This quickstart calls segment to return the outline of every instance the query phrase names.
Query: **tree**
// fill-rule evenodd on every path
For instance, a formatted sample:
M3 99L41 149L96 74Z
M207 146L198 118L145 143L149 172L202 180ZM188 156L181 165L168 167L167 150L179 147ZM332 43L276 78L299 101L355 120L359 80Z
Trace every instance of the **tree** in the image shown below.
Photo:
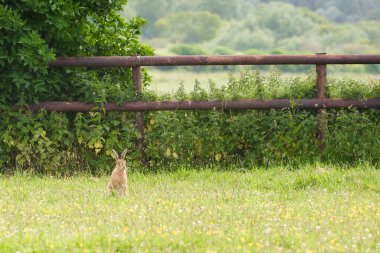
M127 0L109 1L97 1L93 0L79 1L72 0L68 1L63 0L55 1L53 5L47 1L39 0L13 1L0 0L0 64L1 68L0 77L0 99L1 103L35 102L45 99L64 99L69 92L71 98L79 99L85 97L84 90L91 88L87 87L78 88L76 82L80 81L82 85L86 85L85 79L98 82L103 79L107 78L108 71L85 71L81 70L67 71L48 70L47 63L57 56L77 56L151 54L153 50L137 42L141 27L146 23L142 18L131 19L128 23L118 16L117 11L121 10ZM118 70L122 74L129 76L127 70ZM87 100L95 100L87 96ZM77 80L78 74L82 80Z
M351 22L356 22L362 20L375 18L372 16L373 10L378 10L380 7L380 1L376 0L349 0L351 1L343 0L311 0L307 1L301 0L280 0L283 2L287 2L295 5L296 6L300 6L308 8L326 17L331 21L342 23ZM269 2L272 0L267 0L264 2Z
M204 11L199 12L180 12L170 15L165 18L159 19L154 25L157 32L161 37L169 38L170 40L175 42L196 43L207 41L215 37L216 33L220 28L222 24L221 18L217 15Z
M290 4L278 2L272 2L274 3L262 4L257 5L256 8L251 11L247 18L232 24L229 28L225 29L225 33L219 38L218 44L225 45L240 51L244 51L250 49L271 50L277 47L277 44L286 39L302 36L306 34L316 26L327 23L328 21L306 9L297 7Z
M57 0L53 1L37 0L0 0L0 106L3 111L0 115L0 166L7 166L13 168L37 167L47 169L54 167L64 167L70 159L78 161L86 156L111 151L113 146L117 148L133 141L133 135L126 136L119 142L117 138L121 131L126 131L126 125L121 129L114 129L121 122L114 115L104 117L100 114L83 115L49 114L42 112L35 114L26 111L14 112L10 110L13 105L57 100L94 102L100 106L106 102L121 102L134 99L134 95L130 69L49 69L47 64L57 56L138 55L150 55L154 50L138 41L142 26L147 22L141 18L134 18L128 21L124 20L118 15L128 0ZM92 159L87 159L87 163Z

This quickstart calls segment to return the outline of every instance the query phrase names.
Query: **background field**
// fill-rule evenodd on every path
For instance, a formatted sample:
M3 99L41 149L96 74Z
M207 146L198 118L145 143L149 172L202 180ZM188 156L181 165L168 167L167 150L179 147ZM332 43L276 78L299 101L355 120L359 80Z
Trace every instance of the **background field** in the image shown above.
M248 68L245 66L238 66L232 70L197 72L186 70L186 67L180 67L174 70L165 70L165 68L157 69L158 68L147 67L148 72L152 77L152 81L148 88L150 90L160 93L165 93L177 91L182 83L186 91L192 91L197 80L200 83L201 87L207 89L210 81L214 82L217 87L226 86L229 81L229 76L239 77L241 70ZM365 73L360 73L349 70L353 68L352 66L329 66L328 71L328 79L336 79L340 80L344 79L348 79L356 81L368 82L380 80L380 74L372 73L373 74ZM314 74L314 66L310 66L309 71L299 72L297 73L283 72L271 66L268 71L261 71L261 75L268 77L274 71L281 73L281 78L297 78L295 77L303 78ZM251 71L255 72L255 67L251 67ZM347 70L346 72L342 72L339 70Z
M130 251L139 252L249 252L253 251L290 252L374 252L380 250L380 234L378 229L380 225L380 171L374 167L364 166L346 169L327 166L309 166L295 170L278 167L265 170L209 170L183 170L146 174L135 172L130 175L130 193L126 199L108 196L104 191L108 178L80 176L68 178L55 178L20 175L9 177L0 177L0 252L126 252Z

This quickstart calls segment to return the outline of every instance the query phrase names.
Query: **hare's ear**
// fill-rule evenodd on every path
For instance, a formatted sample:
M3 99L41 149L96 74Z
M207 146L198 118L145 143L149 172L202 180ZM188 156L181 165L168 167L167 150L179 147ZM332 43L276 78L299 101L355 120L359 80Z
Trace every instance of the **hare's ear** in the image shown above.
M112 150L113 152L115 157L114 157L116 160L119 159L118 153L113 149Z
M128 148L124 150L121 155L121 159L124 159L126 154L127 154L128 150Z

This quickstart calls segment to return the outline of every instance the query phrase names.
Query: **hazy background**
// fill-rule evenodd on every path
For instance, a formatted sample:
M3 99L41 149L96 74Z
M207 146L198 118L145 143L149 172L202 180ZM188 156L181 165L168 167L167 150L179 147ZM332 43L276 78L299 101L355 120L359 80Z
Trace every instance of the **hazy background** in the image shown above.
M143 31L143 41L156 49L156 55L172 55L211 54L215 55L234 54L308 54L317 52L360 54L380 53L380 0L280 0L276 1L264 0L220 0L216 1L204 0L130 0L123 14L125 18L140 16L149 21ZM198 77L207 81L209 72L213 72L213 76L221 81L225 79L225 74L219 76L216 72L225 71L235 72L239 69L234 67L218 68L197 68L178 68L160 75L164 69L152 69L152 73L155 83L166 83L173 81L169 88L182 81L187 82L186 75L182 71L194 71L201 72ZM380 66L346 66L333 68L333 72L338 72L360 74L379 74ZM279 69L287 73L307 73L311 69L307 67L284 66ZM268 68L261 67L260 70L267 72ZM179 77L181 80L173 80Z

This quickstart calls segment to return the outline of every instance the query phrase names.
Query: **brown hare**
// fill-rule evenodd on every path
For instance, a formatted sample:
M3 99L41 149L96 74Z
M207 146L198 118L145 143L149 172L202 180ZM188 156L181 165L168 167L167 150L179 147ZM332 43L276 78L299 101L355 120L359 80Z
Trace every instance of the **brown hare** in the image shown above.
M116 165L112 172L107 188L110 193L116 193L120 196L125 196L125 195L127 188L128 180L126 170L126 165L125 156L127 152L128 149L125 149L122 153L120 159L116 151L113 148L113 152L115 156Z

